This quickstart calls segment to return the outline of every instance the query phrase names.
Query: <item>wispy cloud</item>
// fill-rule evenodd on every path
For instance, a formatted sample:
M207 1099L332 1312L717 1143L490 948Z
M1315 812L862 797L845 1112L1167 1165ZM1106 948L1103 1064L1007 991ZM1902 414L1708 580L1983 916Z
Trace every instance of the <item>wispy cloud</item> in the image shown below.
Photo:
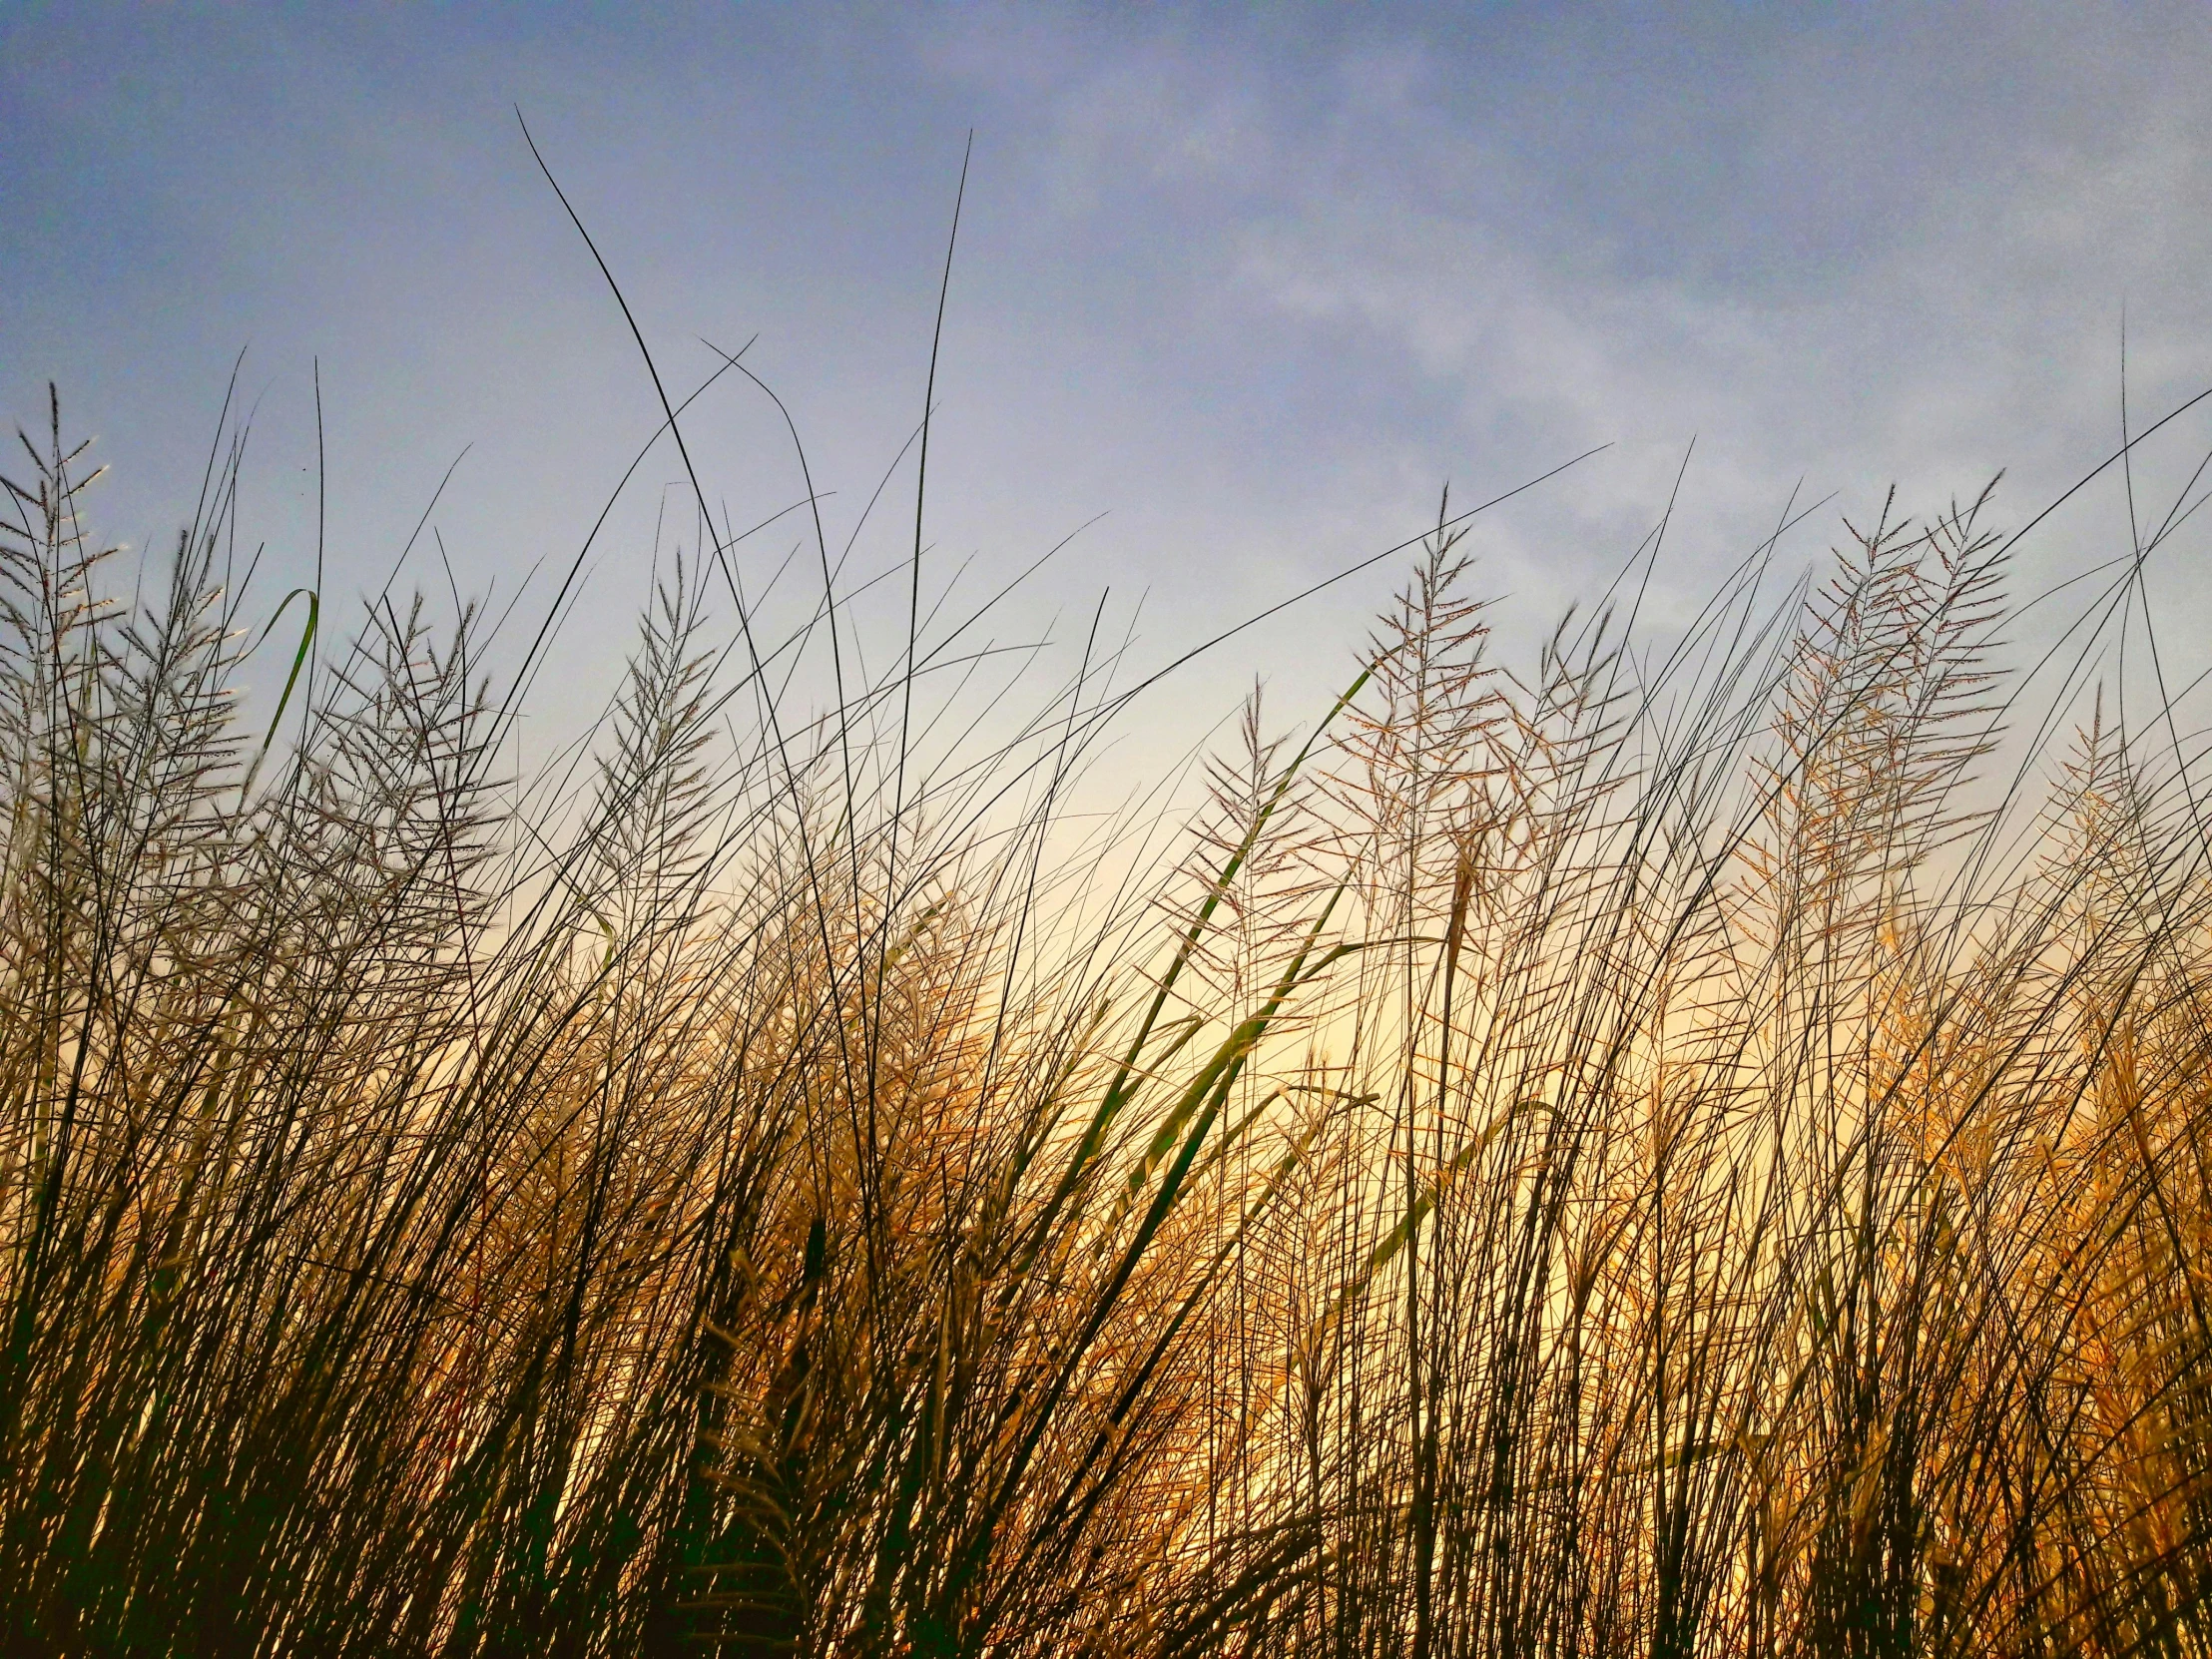
M1599 441L1612 451L1483 533L1493 581L1542 609L1588 589L1636 544L1696 439L1677 549L1683 594L1765 528L1794 487L1864 508L1895 478L1918 509L2009 466L2008 512L2048 496L2116 439L2121 307L2133 406L2150 413L2212 380L2211 229L2196 206L2212 197L2211 40L2193 7L1674 14L1661 23L1456 8L1114 11L983 7L690 16L627 32L560 11L487 18L187 20L109 28L95 15L10 23L0 121L16 171L0 217L16 259L0 298L16 410L56 371L115 442L132 533L157 514L131 487L186 475L222 362L251 338L296 529L306 358L322 355L362 569L379 569L452 453L479 444L445 521L464 575L476 580L568 543L652 403L592 272L543 201L512 131L511 104L530 106L666 349L752 333L842 499L862 500L918 409L920 354L961 133L978 129L977 164L948 339L938 532L1009 567L1096 511L1112 510L1035 612L1151 591L1149 631L1162 652L1417 525L1440 483L1506 485ZM701 438L734 494L782 506L790 457L760 409L737 397L700 410ZM1271 656L1347 651L1382 577L1285 621L1193 695L1226 690ZM2079 563L2119 522L2101 506L2053 528L2043 570ZM2212 607L2185 558L2157 575L2177 606Z

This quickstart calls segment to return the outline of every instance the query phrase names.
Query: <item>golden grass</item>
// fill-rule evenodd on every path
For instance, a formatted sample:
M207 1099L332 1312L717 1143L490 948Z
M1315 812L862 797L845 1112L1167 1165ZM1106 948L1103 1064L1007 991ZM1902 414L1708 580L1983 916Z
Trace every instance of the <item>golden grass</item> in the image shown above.
M1501 672L1452 520L1442 519L1352 691L1303 751L1273 741L1255 707L1178 861L1075 938L1055 924L1062 784L1107 707L1076 686L1040 714L1030 748L924 766L909 751L903 670L804 724L770 694L755 647L719 668L698 569L659 593L580 807L494 769L515 704L481 689L472 618L447 635L385 601L341 650L309 631L296 662L300 737L264 748L234 717L248 600L229 563L235 459L157 583L126 604L78 519L83 481L55 420L7 532L0 657L7 834L0 909L0 1613L8 1652L1604 1655L2212 1652L2212 1257L2205 784L2169 727L2093 727L2002 791L1983 778L2013 705L1990 650L2006 612L1985 499L1915 528L1884 514L1813 593L1764 608L1749 564L1668 656L1632 655L1617 617L1565 622L1523 678Z

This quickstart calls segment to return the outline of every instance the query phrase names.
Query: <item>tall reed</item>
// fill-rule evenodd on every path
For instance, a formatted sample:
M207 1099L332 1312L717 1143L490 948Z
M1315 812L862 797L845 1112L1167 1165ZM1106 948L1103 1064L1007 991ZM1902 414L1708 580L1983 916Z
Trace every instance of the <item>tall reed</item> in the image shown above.
M1614 610L1564 621L1518 675L1500 660L1448 507L1332 709L1330 687L1289 688L1316 727L1294 748L1252 708L1178 853L1101 893L1068 783L1115 706L1094 660L1003 750L928 749L910 689L960 647L949 623L817 715L777 688L833 608L782 643L758 638L713 532L664 572L587 770L501 771L519 695L492 693L482 623L379 597L340 646L310 599L270 733L243 727L236 691L254 648L279 650L235 555L240 451L228 449L169 559L127 584L84 526L85 468L54 414L0 541L0 722L7 840L0 889L0 1612L8 1652L1576 1655L2212 1653L2211 940L2200 757L2168 719L2002 743L2025 707L1996 657L2007 555L1984 496L1916 526L1886 508L1816 583L1768 601L1755 557L1663 653Z

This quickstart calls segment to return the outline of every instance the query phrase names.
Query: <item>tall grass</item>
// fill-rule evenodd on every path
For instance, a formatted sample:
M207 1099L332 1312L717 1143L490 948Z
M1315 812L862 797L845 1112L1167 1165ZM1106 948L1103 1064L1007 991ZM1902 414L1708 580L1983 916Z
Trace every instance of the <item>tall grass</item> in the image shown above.
M2171 720L2036 728L1996 655L2006 563L1987 496L1915 526L1884 510L1816 581L1772 601L1757 556L1664 653L1614 610L1567 622L1508 674L1447 510L1342 696L1301 684L1302 746L1274 737L1256 698L1179 851L1103 893L1066 785L1114 707L1096 658L1002 750L923 743L915 679L963 649L948 623L816 715L777 688L831 611L778 643L723 597L720 541L666 570L591 758L520 778L500 766L520 695L490 689L481 623L380 597L336 647L317 594L293 656L235 565L236 448L164 565L125 581L84 525L85 464L55 419L11 495L0 642L6 829L0 907L0 1613L8 1652L1569 1655L2212 1653L2211 884L2197 753ZM256 646L287 689L280 738L243 724L235 691Z

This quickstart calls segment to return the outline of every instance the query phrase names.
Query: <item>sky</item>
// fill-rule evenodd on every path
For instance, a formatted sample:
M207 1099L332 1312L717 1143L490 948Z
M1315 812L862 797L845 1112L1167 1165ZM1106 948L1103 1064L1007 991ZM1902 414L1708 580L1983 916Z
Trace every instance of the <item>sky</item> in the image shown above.
M981 597L1076 533L981 629L1005 645L1051 637L1061 674L1102 600L1129 679L1423 528L1443 487L1471 506L1604 444L1602 452L1473 521L1476 581L1499 600L1500 653L1524 663L1560 607L1598 595L1677 496L1648 611L1664 631L1797 505L1826 502L1781 544L1787 569L1810 568L1896 484L1902 510L1926 515L2005 469L1994 521L2021 525L2117 447L2124 393L2136 429L2212 384L2212 9L2142 0L2122 6L422 6L334 7L12 5L0 12L0 418L35 428L57 381L68 422L110 467L94 517L110 538L162 548L189 511L234 362L253 430L242 500L269 606L313 570L320 372L332 617L380 584L429 509L401 583L541 603L660 417L625 317L531 155L522 120L607 261L672 391L689 390L736 348L791 411L835 553L920 418L955 192L973 133L936 380L924 538L929 582ZM1311 721L1345 679L1403 566L1388 558L1217 647L1129 711L1117 778L1140 782L1206 735L1260 676L1280 722ZM543 740L596 710L660 557L690 532L681 462L664 441L617 500L538 704ZM686 417L686 437L715 506L741 527L800 501L806 488L782 415L761 391L728 375ZM2126 550L2127 504L2116 469L2040 525L2016 557L2021 597ZM2212 613L2205 540L2192 524L2145 571L2176 673L2201 665ZM2157 516L2212 440L2208 402L2140 452L2137 512ZM852 547L851 581L900 566L914 536L911 456ZM738 551L749 588L802 545L788 517ZM898 624L892 582L854 616L856 651Z

